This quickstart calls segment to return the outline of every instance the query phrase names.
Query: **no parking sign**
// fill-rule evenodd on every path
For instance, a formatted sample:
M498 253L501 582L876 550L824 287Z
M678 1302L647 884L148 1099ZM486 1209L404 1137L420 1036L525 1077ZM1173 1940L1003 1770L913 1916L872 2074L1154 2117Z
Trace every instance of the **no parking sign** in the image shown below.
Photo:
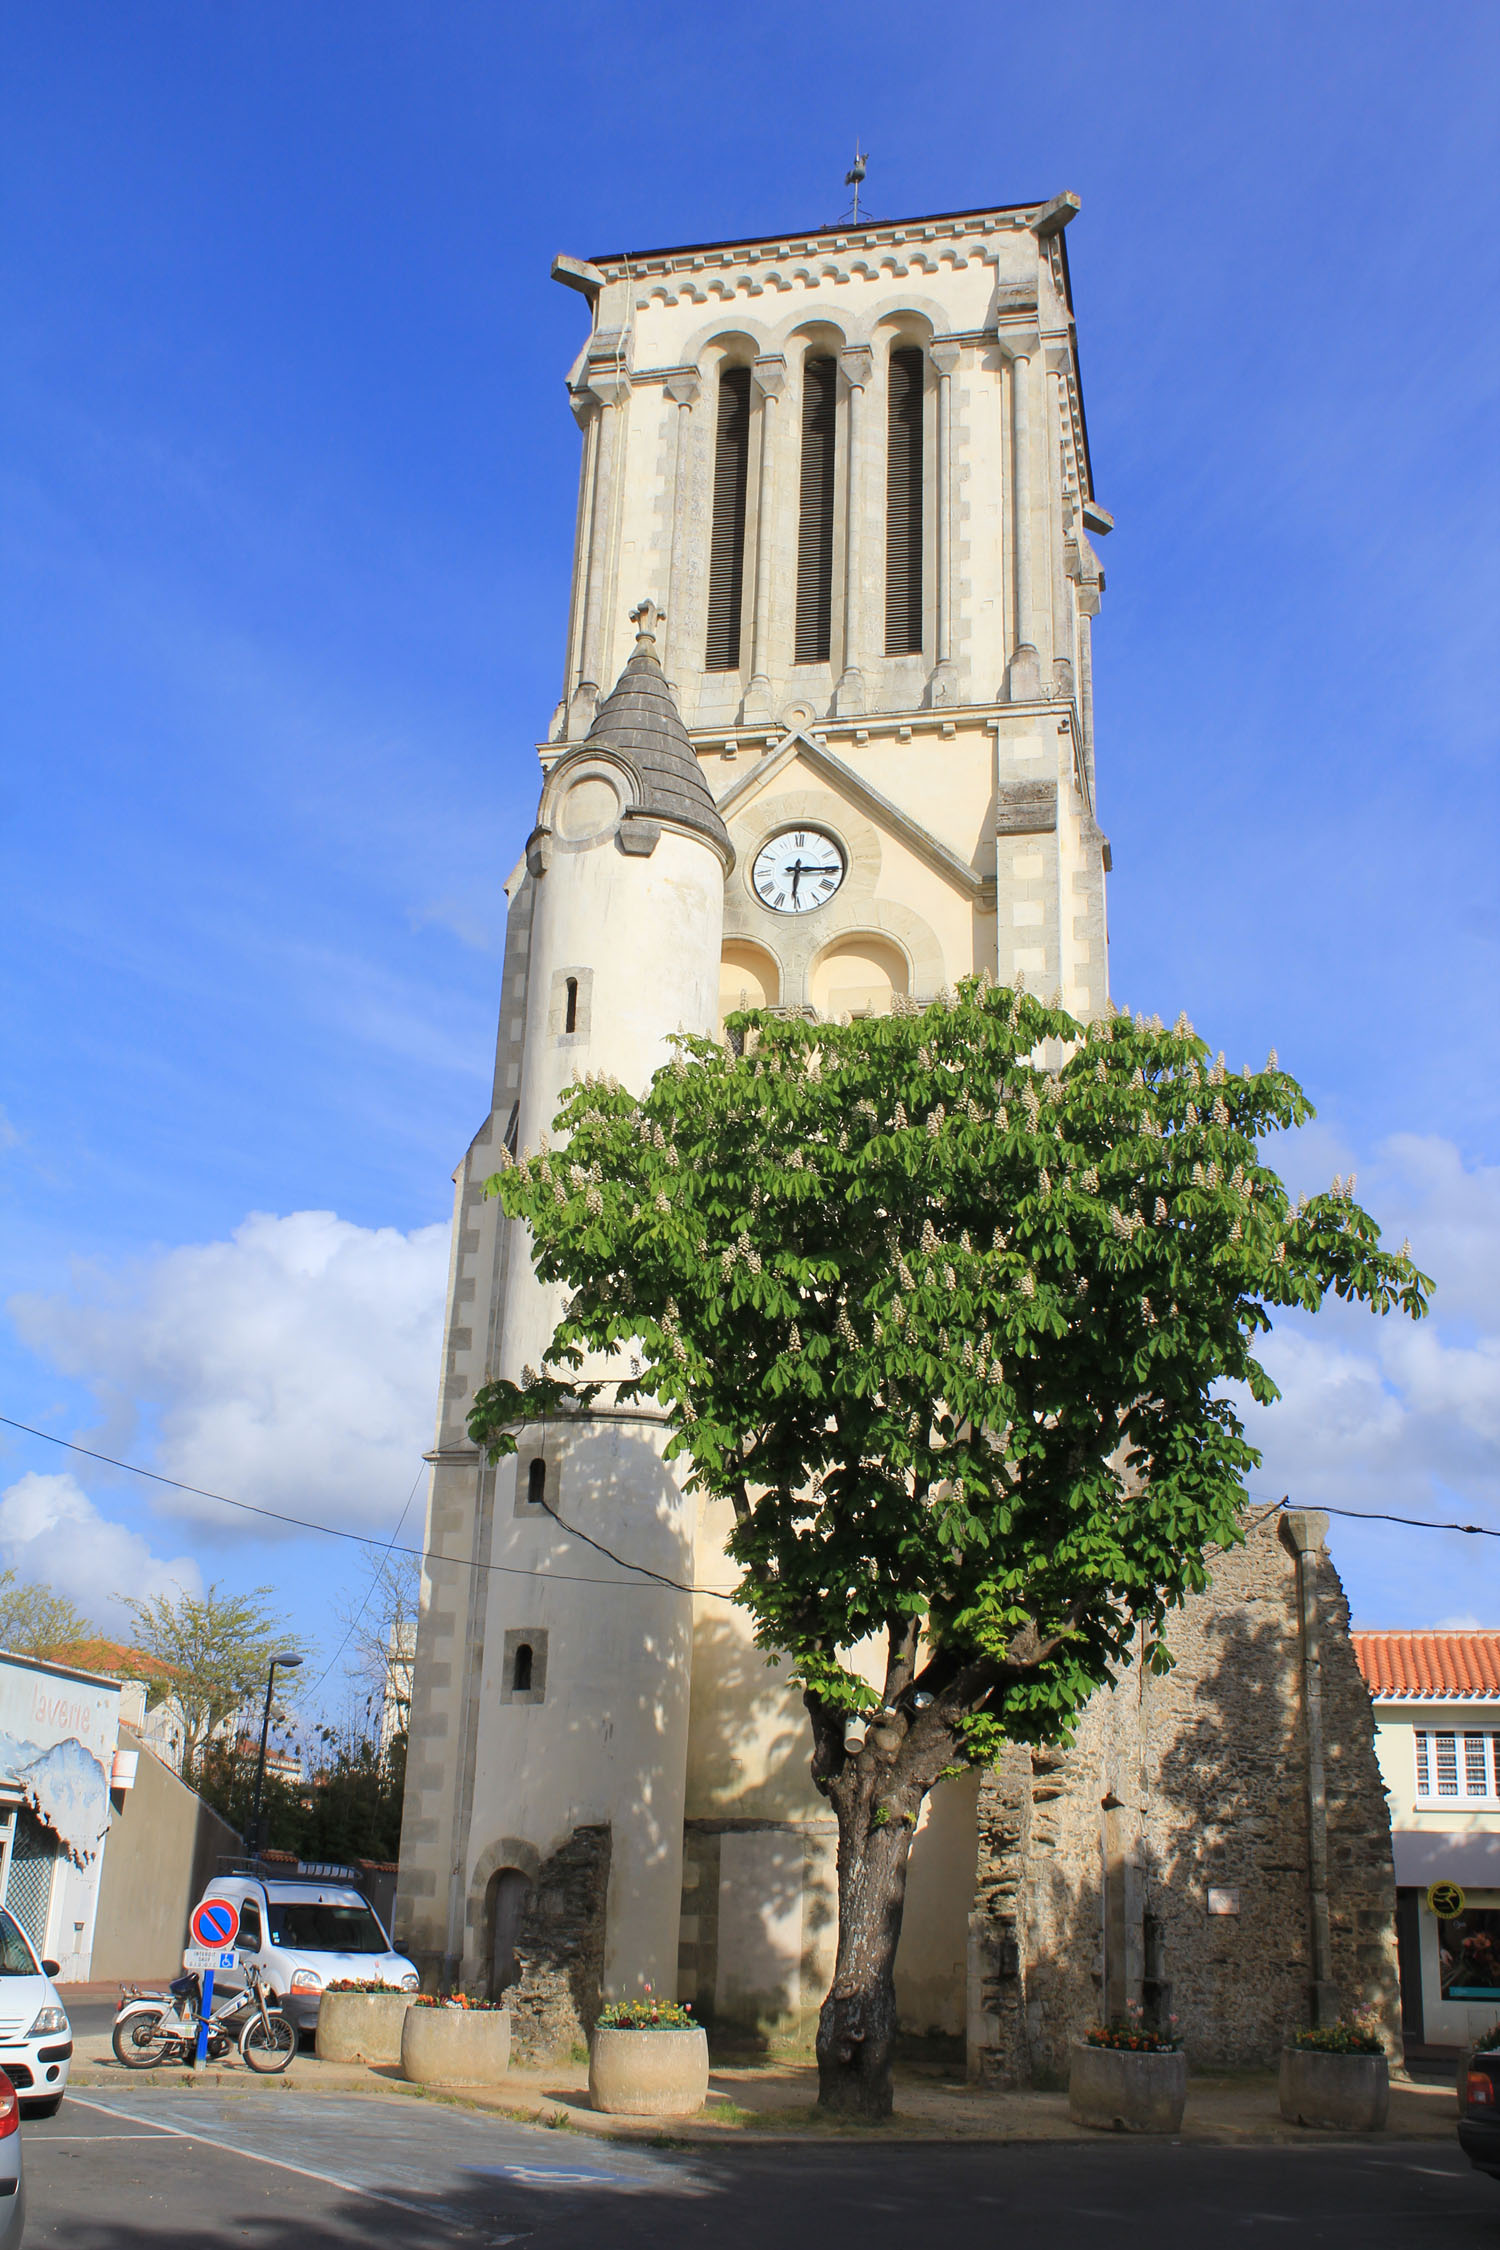
M234 1945L239 1926L238 1908L228 1899L210 1897L193 1910L190 1920L190 1931L195 1943L184 1951L184 1967L199 1972L203 1980L195 2064L201 2066L206 2059L209 2025L212 2012L214 1973L218 1968L234 1968L236 1959Z
M233 1946L238 1933L239 1921L238 1910L230 1900L209 1897L192 1912L190 1927L195 1944L206 1949L221 1950Z

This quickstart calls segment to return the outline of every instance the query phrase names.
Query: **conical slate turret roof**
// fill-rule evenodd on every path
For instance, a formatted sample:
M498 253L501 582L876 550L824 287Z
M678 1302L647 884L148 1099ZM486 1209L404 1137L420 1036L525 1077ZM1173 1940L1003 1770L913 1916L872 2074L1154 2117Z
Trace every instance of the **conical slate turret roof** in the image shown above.
M634 613L640 624L636 647L616 685L597 712L583 748L607 750L630 764L640 779L640 799L635 815L662 819L693 830L711 840L732 864L734 854L726 829L701 770L670 687L658 663L653 625L658 614L651 604Z

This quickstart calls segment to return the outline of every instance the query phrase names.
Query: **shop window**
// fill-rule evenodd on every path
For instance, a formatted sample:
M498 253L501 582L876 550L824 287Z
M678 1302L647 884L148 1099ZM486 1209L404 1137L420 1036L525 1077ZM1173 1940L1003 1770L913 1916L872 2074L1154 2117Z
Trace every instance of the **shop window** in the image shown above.
M1462 1801L1500 1802L1500 1730L1434 1730L1414 1729L1416 1798L1418 1804Z
M1438 1940L1442 1998L1456 2002L1500 2002L1500 1909L1467 1907L1462 1914L1438 1923Z

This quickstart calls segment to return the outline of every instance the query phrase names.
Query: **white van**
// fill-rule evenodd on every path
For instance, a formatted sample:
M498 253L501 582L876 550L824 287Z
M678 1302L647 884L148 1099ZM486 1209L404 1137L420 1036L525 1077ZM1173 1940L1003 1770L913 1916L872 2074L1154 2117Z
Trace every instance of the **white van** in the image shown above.
M204 1895L234 1903L240 1916L236 1947L241 1967L218 1974L216 1989L240 1989L252 1964L258 1966L298 2031L315 2029L325 1986L344 1979L382 1983L394 1989L417 1991L420 1979L413 1963L393 1950L388 1933L362 1891L352 1884L317 1877L252 1877L240 1875L216 1879Z

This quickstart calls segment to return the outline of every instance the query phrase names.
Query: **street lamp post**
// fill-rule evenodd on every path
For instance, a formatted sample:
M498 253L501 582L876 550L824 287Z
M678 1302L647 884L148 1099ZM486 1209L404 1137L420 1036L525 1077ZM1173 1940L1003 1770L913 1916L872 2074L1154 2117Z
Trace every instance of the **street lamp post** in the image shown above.
M270 1659L257 1764L253 1805L248 1842L252 1856L257 1856L263 1848L261 1812L269 1727L271 1716L275 1673L277 1668L290 1669L300 1667L304 1660L300 1655L288 1652L279 1654Z

